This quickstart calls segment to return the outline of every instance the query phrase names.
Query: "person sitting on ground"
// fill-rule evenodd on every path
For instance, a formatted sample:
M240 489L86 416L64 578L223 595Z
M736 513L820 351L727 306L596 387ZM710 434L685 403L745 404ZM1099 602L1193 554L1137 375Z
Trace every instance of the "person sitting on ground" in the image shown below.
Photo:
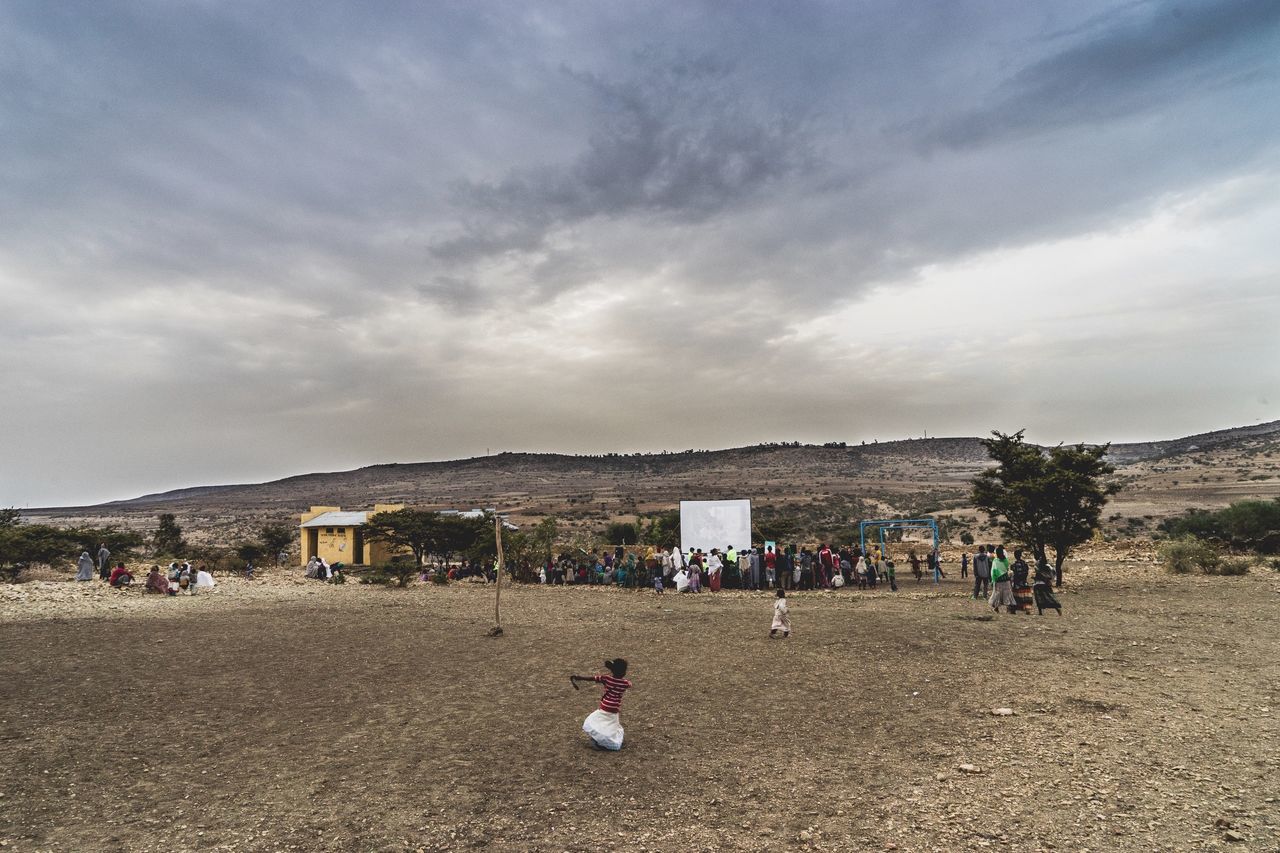
M606 688L598 708L584 720L583 731L589 735L598 749L620 750L623 744L624 732L619 715L621 702L624 691L632 687L632 682L625 678L628 667L626 659L618 658L603 662L610 674L589 676L570 675L570 683L577 691L579 680L602 684Z
M194 581L196 586L202 588L212 588L216 586L216 582L208 571L202 568L193 572Z
M115 568L111 571L109 578L109 585L114 588L123 588L132 584L134 577L131 573L127 571L123 562L119 562Z
M145 593L152 593L172 595L176 595L177 589L173 587L157 565L153 565L150 570L145 581Z

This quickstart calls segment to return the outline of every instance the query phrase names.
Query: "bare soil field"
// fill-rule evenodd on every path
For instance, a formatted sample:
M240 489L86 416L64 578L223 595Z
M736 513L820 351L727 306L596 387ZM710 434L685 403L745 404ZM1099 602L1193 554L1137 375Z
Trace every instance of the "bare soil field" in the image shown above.
M65 582L23 583L0 594L0 842L6 851L652 850L1276 850L1280 845L1280 631L1280 576L1263 569L1241 578L1170 577L1144 558L1069 563L1064 616L994 615L953 575L938 588L906 578L900 591L793 594L794 637L769 640L770 594L731 593L680 596L590 588L505 588L503 637L489 640L493 587L415 585L406 590L299 583L281 574L255 584L228 578L213 593L171 600ZM619 754L594 751L579 730L599 691L570 689L567 674L594 672L614 654L629 658L634 686L623 703L626 745Z

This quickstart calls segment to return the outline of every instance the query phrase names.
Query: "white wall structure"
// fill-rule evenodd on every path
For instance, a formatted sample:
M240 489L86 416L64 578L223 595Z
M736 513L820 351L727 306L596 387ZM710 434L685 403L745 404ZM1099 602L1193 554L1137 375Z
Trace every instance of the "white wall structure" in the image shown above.
M741 549L751 546L751 505L749 500L720 500L716 501L680 501L681 549L686 552L697 547L708 553L713 547L723 550L727 547Z

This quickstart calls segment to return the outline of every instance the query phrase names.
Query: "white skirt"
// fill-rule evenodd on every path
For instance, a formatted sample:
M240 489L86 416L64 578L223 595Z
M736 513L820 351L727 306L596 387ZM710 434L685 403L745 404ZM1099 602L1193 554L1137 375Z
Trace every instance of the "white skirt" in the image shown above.
M619 714L596 710L585 719L583 725L583 731L591 737L598 746L611 750L620 750L623 742L624 732L619 719Z

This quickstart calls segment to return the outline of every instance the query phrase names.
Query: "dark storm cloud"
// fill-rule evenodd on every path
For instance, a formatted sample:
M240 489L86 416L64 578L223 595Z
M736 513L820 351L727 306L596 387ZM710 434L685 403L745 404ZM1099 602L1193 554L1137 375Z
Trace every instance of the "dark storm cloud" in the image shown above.
M1277 170L1280 6L1266 2L866 3L170 3L122 1L0 4L0 330L10 368L0 375L0 428L20 450L3 458L0 503L97 500L175 485L245 479L393 459L440 458L496 447L601 450L870 435L957 411L957 425L977 423L974 388L1021 400L1024 377L1071 359L1069 346L1021 350L1017 366L984 362L980 345L940 324L920 347L909 311L885 322L884 291L912 301L938 270L959 270L955 322L1009 305L963 275L966 263L998 269L1004 255L1171 219L1229 254L1202 262L1206 268L1244 269L1237 282L1265 280L1280 267L1259 223L1271 222ZM1127 338L1114 319L1171 289L1176 268L1124 269L1111 260L1118 300L1099 299L1083 310L1090 351L1123 351ZM1041 328L1069 278L1025 273L1007 333ZM1067 432L1055 438L1106 437L1107 417L1076 398L1042 416ZM1210 274L1175 284L1220 335L1234 320L1200 293ZM897 371L928 378L889 406L864 404ZM1173 366L1181 332L1172 321L1142 337ZM1121 402L1141 378L1120 369L1099 398ZM1171 397L1144 417L1154 431L1192 401ZM1217 389L1224 418L1233 397L1258 398L1243 378ZM778 404L757 418L725 414L765 393ZM1244 343L1227 334L1209 362L1244 357ZM84 496L90 464L107 465ZM1259 296L1250 318L1275 306ZM1271 363L1252 341L1251 363Z

